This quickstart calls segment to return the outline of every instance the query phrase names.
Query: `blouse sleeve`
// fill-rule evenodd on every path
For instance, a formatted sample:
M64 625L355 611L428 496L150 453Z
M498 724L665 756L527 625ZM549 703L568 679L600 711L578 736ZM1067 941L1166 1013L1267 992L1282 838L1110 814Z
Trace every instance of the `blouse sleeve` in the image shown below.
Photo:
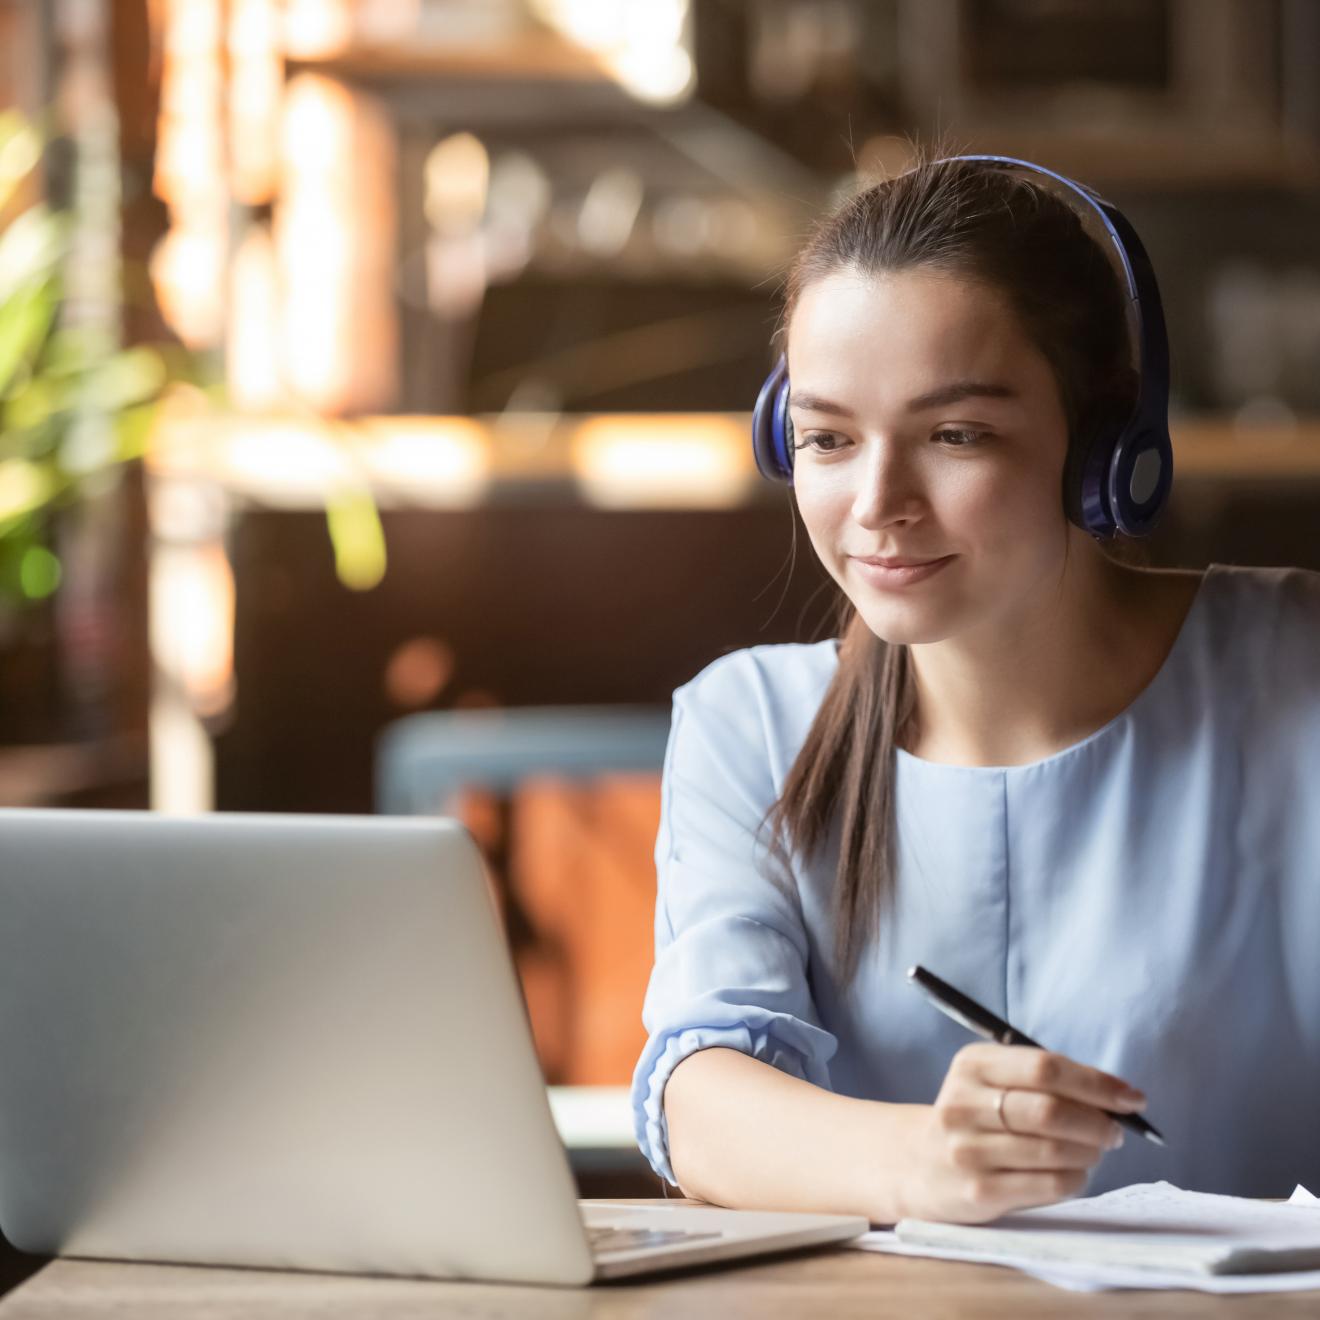
M655 961L642 1011L649 1036L634 1073L632 1092L635 1131L640 1147L657 1173L677 1186L670 1162L663 1099L665 1083L679 1062L695 1051L714 1046L733 1048L822 1087L830 1087L827 1066L838 1040L821 1026L807 980L808 943L795 888L772 876L759 826L775 793L758 706L734 655L718 662L674 694L673 716L662 777L661 817L656 847Z

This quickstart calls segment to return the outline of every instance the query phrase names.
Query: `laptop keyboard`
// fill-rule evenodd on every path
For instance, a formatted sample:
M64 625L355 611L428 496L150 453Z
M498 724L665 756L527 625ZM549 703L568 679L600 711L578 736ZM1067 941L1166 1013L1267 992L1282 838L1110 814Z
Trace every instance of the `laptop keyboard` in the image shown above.
M680 1230L654 1229L634 1229L609 1226L587 1226L586 1230L589 1244L594 1254L639 1250L712 1239L724 1236L718 1232L693 1232Z

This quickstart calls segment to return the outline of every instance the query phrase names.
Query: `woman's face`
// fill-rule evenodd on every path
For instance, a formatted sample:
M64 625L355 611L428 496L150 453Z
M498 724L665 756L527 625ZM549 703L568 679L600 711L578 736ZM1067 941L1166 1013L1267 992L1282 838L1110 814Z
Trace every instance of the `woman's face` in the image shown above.
M891 642L928 643L983 627L993 630L1021 619L1041 590L1057 587L1070 529L1062 508L1062 476L1067 444L1067 417L1047 359L1028 341L1002 294L983 285L926 270L872 277L841 271L809 285L800 296L788 328L790 410L795 431L794 484L801 515L818 556L876 635ZM932 571L901 573L878 560L946 561Z

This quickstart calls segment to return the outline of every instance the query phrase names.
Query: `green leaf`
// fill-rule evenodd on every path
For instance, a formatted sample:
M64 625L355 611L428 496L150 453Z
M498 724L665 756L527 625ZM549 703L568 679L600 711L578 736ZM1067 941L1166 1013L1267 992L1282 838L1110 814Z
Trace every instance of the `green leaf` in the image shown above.
M0 302L0 398L7 394L24 364L30 364L37 356L48 335L57 311L58 299L54 282L49 280L17 290L12 296Z
M66 216L51 213L44 204L37 204L17 216L0 234L0 306L27 286L44 283L58 272L58 267L68 248L69 222Z
M21 558L19 568L19 581L22 592L29 600L38 601L51 595L58 587L62 578L62 568L60 560L49 550L43 546L34 544L27 547Z
M156 403L152 401L122 410L115 421L119 461L128 462L144 457L150 437L152 422L156 412Z
M154 397L158 394L165 383L166 375L160 356L148 347L136 347L119 352L96 366L85 386L88 398L95 407L108 412L116 411Z
M0 234L0 600L26 605L56 590L60 569L42 530L50 512L80 499L100 480L117 475L122 464L143 458L160 393L170 379L189 380L221 398L220 362L169 344L120 348L112 331L101 326L60 324L73 217L38 202L1 223ZM371 499L349 496L333 514L341 577L365 588L383 570L384 542ZM48 128L46 115L32 120L13 110L0 110L0 212L9 206L40 159ZM150 302L146 263L138 262L133 275L144 302ZM77 453L80 438L100 437L105 443Z
M49 502L56 490L58 483L53 473L47 468L22 459L8 459L0 463L0 535L6 526L26 517Z
M57 325L48 339L41 366L43 376L51 377L68 377L75 376L87 370L89 363L88 338L81 328Z
M386 548L379 515L370 493L364 490L348 490L328 499L326 511L328 529L335 555L336 572L342 584L352 590L363 591L373 589L383 578L386 566Z
M40 160L42 145L40 136L18 110L10 109L0 112L0 211L9 203L21 182L32 170Z
M12 389L6 401L5 418L7 430L29 431L39 429L65 408L68 386L45 375L28 373L20 388Z

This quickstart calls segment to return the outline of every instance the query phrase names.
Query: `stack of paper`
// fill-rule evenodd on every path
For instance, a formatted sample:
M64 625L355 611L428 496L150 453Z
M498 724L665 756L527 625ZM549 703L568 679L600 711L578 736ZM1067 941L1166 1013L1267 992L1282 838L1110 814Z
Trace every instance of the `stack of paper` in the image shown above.
M1185 1191L1167 1182L1131 1185L1099 1196L1016 1212L980 1226L917 1220L901 1220L893 1232L870 1232L851 1245L864 1249L1009 1265L1070 1289L1089 1290L1119 1287L1190 1288L1215 1292L1236 1292L1320 1289L1320 1202L1300 1185L1286 1204Z

